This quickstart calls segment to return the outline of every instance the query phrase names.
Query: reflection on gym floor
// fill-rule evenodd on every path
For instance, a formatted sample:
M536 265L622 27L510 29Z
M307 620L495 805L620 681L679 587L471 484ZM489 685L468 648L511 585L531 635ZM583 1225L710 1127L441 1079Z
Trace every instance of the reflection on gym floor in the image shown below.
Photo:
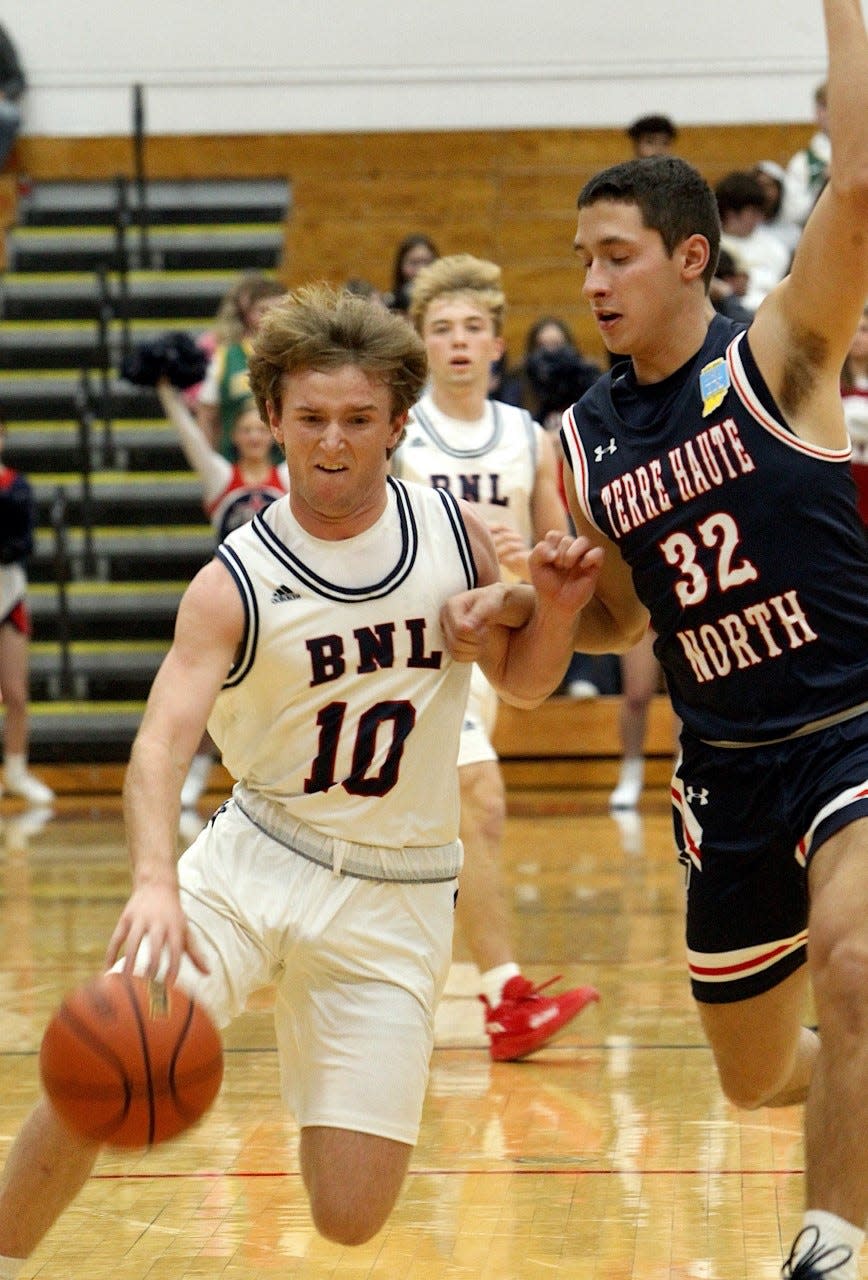
M378 1238L354 1251L325 1243L313 1231L297 1171L294 1126L280 1107L268 989L227 1033L226 1083L214 1107L197 1128L176 1142L143 1154L106 1154L84 1191L26 1266L22 1279L171 1280L201 1276L238 1280L291 1276L394 1280L517 1280L557 1276L591 1280L777 1280L783 1241L790 1241L801 1215L801 1114L798 1109L740 1114L722 1098L690 998L683 965L681 875L672 851L666 796L651 789L643 797L641 814L611 817L604 792L522 791L512 794L506 848L513 900L517 958L531 979L559 972L569 984L593 983L602 997L538 1055L519 1064L493 1064L488 1057L474 975L459 944L442 1006L422 1134L398 1208ZM4 1154L38 1091L37 1055L42 1028L65 991L99 972L107 939L126 896L128 877L118 800L84 798L60 800L56 812L0 806L0 1115L0 1154Z

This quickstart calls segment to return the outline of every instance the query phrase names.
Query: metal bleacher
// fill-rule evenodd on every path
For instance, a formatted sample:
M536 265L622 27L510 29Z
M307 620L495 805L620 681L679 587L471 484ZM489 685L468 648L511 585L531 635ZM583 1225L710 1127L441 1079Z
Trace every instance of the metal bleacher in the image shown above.
M153 182L144 189L120 178L115 182L43 182L22 197L7 243L7 268L0 278L0 412L8 425L4 461L29 475L37 500L40 521L29 571L34 637L31 652L31 758L45 762L125 760L150 682L170 639L178 600L189 579L211 554L212 536L201 507L200 489L152 392L126 383L117 373L123 353L133 344L179 328L198 336L208 327L224 294L242 270L274 271L280 261L291 194L286 180L236 180Z

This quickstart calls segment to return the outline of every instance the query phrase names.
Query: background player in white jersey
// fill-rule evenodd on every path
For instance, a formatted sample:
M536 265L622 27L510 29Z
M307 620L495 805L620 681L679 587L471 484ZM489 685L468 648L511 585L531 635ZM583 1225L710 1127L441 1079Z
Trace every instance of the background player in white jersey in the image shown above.
M708 184L684 162L662 157L613 167L593 177L580 192L575 248L586 270L583 289L608 349L626 357L564 417L563 441L573 470L576 525L605 555L592 600L576 617L574 641L582 649L622 647L644 631L649 614L681 731L682 754L672 784L676 836L687 871L687 951L693 990L723 1088L732 1101L748 1109L805 1102L806 1211L783 1271L786 1280L856 1280L868 1214L868 548L856 505L838 377L868 290L868 37L861 0L822 0L829 59L828 120L832 145L830 174L797 246L790 274L766 297L748 328L708 311L707 294L721 232ZM801 1025L811 988L820 1034ZM459 626L465 632L482 618L478 595ZM499 584L482 594L498 605Z
M174 642L156 678L132 753L123 794L134 885L109 944L107 963L178 980L201 999L221 1026L243 1009L249 992L271 982L277 986L275 1017L283 1092L300 1125L300 1165L314 1220L322 1235L348 1245L364 1242L381 1228L399 1192L417 1135L433 1040L434 1008L451 959L453 902L461 856L456 758L470 672L446 654L438 615L450 593L499 578L496 552L482 520L452 497L388 477L389 460L427 373L424 346L405 320L372 303L322 287L301 290L272 309L255 342L250 384L290 467L290 492L231 535L188 587L179 609ZM11 1150L0 1190L0 1278L9 1280L88 1176L99 1150L69 1134L44 1098L30 1115ZM239 780L234 793L178 862L175 849L181 784L206 721ZM493 647L486 669L506 678L529 644L557 652L542 613L509 649ZM532 696L563 673L535 660L527 672Z
M393 473L444 490L473 504L491 532L504 575L527 581L530 547L549 531L567 529L566 513L559 492L554 450L550 438L525 410L487 399L491 366L503 353L502 327L505 299L498 265L464 253L440 258L415 276L409 314L425 343L429 366L429 386L412 411L405 439L393 460ZM478 968L491 1054L496 1061L521 1058L543 1046L598 993L586 986L544 996L520 971L512 952L509 917L501 866L501 847L506 811L505 790L497 756L491 741L497 714L497 695L478 667L473 674L458 759L461 794L461 838L466 852L455 916Z

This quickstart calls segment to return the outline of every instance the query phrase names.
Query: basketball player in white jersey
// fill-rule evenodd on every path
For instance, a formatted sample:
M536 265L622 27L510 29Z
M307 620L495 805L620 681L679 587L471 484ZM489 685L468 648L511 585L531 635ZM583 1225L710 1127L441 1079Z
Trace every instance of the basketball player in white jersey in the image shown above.
M471 669L447 655L439 616L448 598L474 583L493 584L499 577L496 550L482 520L450 495L389 477L389 461L427 374L424 345L404 319L362 299L321 286L300 290L272 308L258 335L251 363L251 387L289 466L290 491L231 534L190 585L180 605L173 644L155 680L129 765L124 794L133 887L108 946L109 965L174 979L199 998L221 1027L243 1010L250 992L272 982L277 988L275 1020L284 1097L300 1126L300 1167L315 1225L325 1237L345 1245L361 1244L381 1229L398 1195L418 1131L433 1042L434 1011L451 958L453 903L461 857L457 753ZM88 1177L99 1149L70 1135L44 1098L32 1112L11 1150L0 1189L0 1280L15 1280L25 1259ZM206 722L238 782L230 798L179 861L175 860L181 784ZM563 674L526 652L564 652L557 608L541 612L504 647L497 632L483 668L507 680L525 671L519 705L526 705ZM532 576L539 593L558 575Z
M554 451L549 437L525 410L487 399L491 364L503 354L502 323L505 301L498 265L462 253L438 259L415 277L409 315L425 342L429 365L429 385L412 412L405 438L393 461L393 472L471 502L492 533L503 575L527 581L530 547L550 530L567 531L567 519L558 488ZM478 667L473 674L458 759L461 794L461 834L465 856L456 911L457 920L478 969L491 1056L496 1060L515 1060L539 1049L598 995L592 987L582 987L546 996L522 975L512 953L508 909L502 880L501 847L506 811L504 783L491 738L497 714L497 695Z

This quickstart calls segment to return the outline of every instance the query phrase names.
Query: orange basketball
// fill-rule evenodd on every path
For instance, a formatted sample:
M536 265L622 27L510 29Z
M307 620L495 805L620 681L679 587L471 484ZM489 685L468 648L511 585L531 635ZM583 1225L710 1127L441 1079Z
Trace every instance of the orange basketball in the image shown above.
M46 1093L64 1122L74 1131L91 1140L119 1147L141 1148L170 1139L194 1124L214 1101L223 1077L223 1051L217 1030L200 1005L177 987L112 971L69 993L45 1030L40 1053L40 1072Z

